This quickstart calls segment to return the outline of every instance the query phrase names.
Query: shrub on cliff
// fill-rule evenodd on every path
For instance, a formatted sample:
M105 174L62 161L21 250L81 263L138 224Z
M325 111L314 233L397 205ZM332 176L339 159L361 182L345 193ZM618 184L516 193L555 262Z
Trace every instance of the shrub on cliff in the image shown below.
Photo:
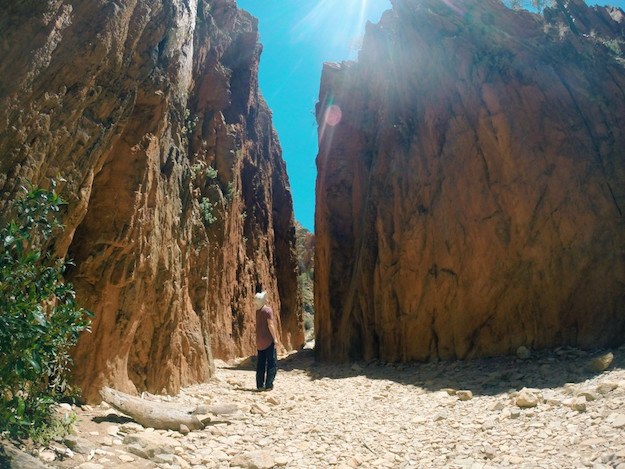
M63 202L56 192L54 183L50 191L37 188L25 190L26 194L15 202L15 217L0 230L0 432L15 438L32 437L41 439L48 429L59 424L53 417L53 406L67 389L67 379L71 362L69 351L76 343L80 333L89 327L89 313L76 305L74 289L62 277L66 264L63 259L55 259L45 249L61 226L57 219L58 212Z

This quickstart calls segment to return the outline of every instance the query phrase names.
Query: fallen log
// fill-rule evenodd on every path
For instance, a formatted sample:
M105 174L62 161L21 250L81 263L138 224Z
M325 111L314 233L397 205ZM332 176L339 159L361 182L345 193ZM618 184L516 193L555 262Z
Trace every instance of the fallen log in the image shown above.
M206 426L199 417L191 412L175 407L171 404L145 400L104 386L100 391L103 400L117 410L131 417L138 423L147 428L162 429L180 431L182 425L186 426L190 431L202 429Z

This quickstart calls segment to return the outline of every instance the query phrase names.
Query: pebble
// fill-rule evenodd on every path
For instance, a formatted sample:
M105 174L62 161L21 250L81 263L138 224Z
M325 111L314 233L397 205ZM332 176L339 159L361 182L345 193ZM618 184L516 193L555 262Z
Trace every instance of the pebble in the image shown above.
M199 408L211 416L210 426L187 434L143 428L134 423L104 418L111 413L101 406L74 409L78 416L77 438L85 438L97 450L93 461L84 464L85 456L78 454L72 459L57 459L48 464L67 469L103 469L102 460L107 460L106 469L140 468L194 469L249 468L378 468L387 469L446 468L487 469L513 467L532 469L562 467L625 468L625 384L624 353L616 350L610 367L597 375L580 374L594 355L565 347L556 352L532 351L529 357L520 361L517 356L459 362L396 365L374 361L343 365L315 363L309 350L281 358L273 392L255 393L255 371L239 362L218 363L216 379L183 389L176 397L149 396L154 399L177 404L181 408ZM111 438L118 443L105 446Z

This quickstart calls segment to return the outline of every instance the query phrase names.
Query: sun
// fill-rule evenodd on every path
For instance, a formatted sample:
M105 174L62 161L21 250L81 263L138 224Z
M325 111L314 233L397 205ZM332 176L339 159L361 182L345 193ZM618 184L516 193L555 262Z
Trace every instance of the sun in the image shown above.
M299 40L309 39L314 36L327 50L348 50L353 51L361 41L368 14L373 2L384 3L379 0L320 0L310 9L300 21L296 23L293 29L294 36Z

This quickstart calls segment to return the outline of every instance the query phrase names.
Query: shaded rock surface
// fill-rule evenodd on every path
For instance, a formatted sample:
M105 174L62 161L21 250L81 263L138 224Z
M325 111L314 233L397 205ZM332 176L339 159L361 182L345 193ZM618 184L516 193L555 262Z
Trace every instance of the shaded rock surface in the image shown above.
M71 257L77 265L67 275L75 286L80 303L95 313L93 332L82 337L75 353L77 381L89 400L98 400L97 389L106 384L123 391L176 392L180 386L202 381L212 376L212 357L229 358L255 352L253 295L258 288L269 290L270 304L279 314L282 341L288 349L303 344L303 321L297 289L293 212L289 184L270 113L258 89L257 75L260 52L256 19L238 9L234 0L140 0L127 2L52 0L45 2L9 2L0 21L0 209L3 216L25 181L45 186L49 178L61 176L60 193L69 203L62 219L67 229L53 247L58 255Z
M377 25L368 25L358 62L324 65L317 115L319 124L315 272L315 321L317 357L326 361L379 357L390 362L512 354L521 346L533 350L565 344L587 347L622 343L625 336L625 72L623 54L625 18L618 8L587 7L581 0L560 1L543 16L509 9L496 0L396 0Z

